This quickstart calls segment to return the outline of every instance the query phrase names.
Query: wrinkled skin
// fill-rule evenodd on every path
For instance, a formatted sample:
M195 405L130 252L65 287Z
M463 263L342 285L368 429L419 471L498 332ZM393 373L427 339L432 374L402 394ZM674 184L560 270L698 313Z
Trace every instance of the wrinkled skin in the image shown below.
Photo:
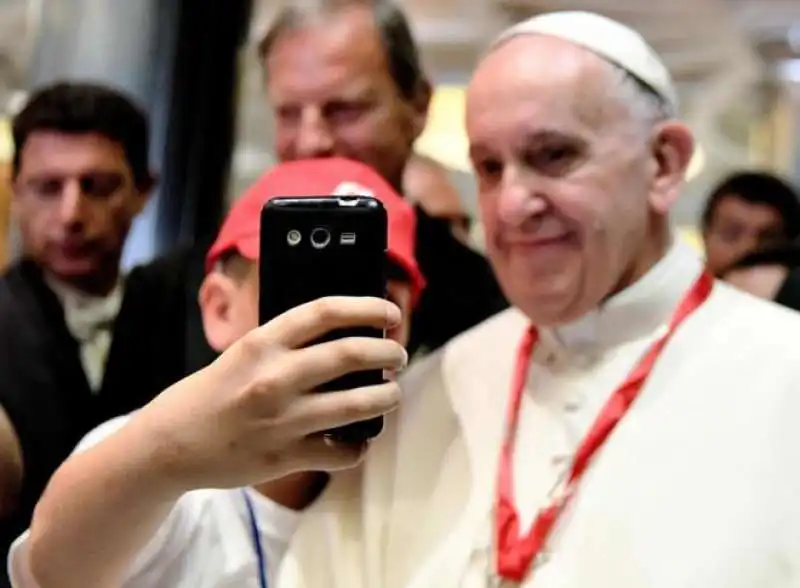
M92 133L73 134L45 131L38 131L31 134L22 148L19 170L15 178L13 206L15 217L19 225L25 252L56 279L86 293L97 295L105 295L116 284L123 247L132 223L147 201L152 185L150 181L137 186L121 145L104 136Z
M654 125L638 120L616 90L614 73L604 61L588 51L556 38L528 35L511 39L493 50L480 64L468 88L466 118L472 161L478 178L479 202L486 233L487 253L508 299L539 326L566 324L600 305L603 300L638 279L662 256L669 244L667 212L678 196L693 148L692 136L685 126L673 120Z
M403 96L392 77L370 6L356 5L342 9L320 22L284 32L275 43L265 61L266 92L275 117L275 150L280 161L317 157L340 156L363 162L375 169L398 189L402 188L402 175L414 142L425 127L430 94L428 83L422 83L412 97Z

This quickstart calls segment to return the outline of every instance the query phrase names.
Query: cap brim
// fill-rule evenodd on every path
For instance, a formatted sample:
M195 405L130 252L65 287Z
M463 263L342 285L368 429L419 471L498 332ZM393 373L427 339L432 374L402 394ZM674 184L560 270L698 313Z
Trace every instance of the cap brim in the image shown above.
M235 242L225 241L216 241L209 250L206 257L205 264L205 268L207 273L212 271L217 263L228 253L236 252L243 257L252 261L258 261L260 243L258 235L242 238Z
M241 256L251 261L256 262L258 261L260 253L260 240L259 235L254 235L254 236L242 239L236 244L236 249Z

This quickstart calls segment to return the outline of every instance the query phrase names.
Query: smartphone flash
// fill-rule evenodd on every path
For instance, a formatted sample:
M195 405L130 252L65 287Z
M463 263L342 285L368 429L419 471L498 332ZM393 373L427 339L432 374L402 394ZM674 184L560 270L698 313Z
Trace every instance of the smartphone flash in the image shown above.
M356 234L351 232L346 233L342 233L340 237L340 245L351 245L355 244L356 240Z

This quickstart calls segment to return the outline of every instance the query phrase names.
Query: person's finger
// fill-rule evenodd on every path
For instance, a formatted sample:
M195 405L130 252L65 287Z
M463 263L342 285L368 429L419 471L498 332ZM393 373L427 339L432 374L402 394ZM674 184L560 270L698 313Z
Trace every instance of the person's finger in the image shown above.
M357 465L363 458L367 448L367 444L345 444L333 443L321 436L311 436L301 440L291 447L289 451L290 458L289 465L293 471L333 471L351 468Z
M402 371L404 366L399 369L384 370L383 374L384 380L389 381L396 380Z
M283 423L299 436L313 435L332 429L384 415L396 409L400 401L400 388L394 381L375 386L370 386L343 391L311 393L298 398L288 406L282 418Z
M294 367L301 390L314 390L327 383L347 374L372 370L395 372L404 369L408 362L408 355L406 349L398 343L390 339L367 337L348 337L322 343L287 354L287 358L291 363L295 363Z
M277 343L289 348L301 347L334 330L357 327L368 327L384 330L400 324L401 318L400 308L385 299L366 297L328 297L319 299L297 307L286 312L258 328L254 336L272 344Z
M407 352L398 342L387 339L364 337L351 337L327 342L286 353L261 367L259 375L260 389L270 396L264 398L266 407L273 408L276 391L290 397L306 393L349 373L376 370L380 371L401 369L407 363Z

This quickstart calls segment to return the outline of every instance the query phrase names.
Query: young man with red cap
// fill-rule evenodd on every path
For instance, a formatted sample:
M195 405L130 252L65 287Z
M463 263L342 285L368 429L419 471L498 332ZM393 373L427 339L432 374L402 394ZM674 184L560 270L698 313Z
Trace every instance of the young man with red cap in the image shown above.
M129 465L98 459L79 462L81 455L72 456L65 466L84 468L68 477L70 484L56 474L38 509L30 529L13 546L8 559L13 585L19 588L48 587L47 578L58 577L58 586L118 586L148 588L185 588L267 587L301 516L298 511L308 505L325 485L327 474L303 472L248 488L208 489L192 479L169 480L180 485L180 498L166 505L153 495L153 482L144 483L134 464L147 463L147 476L160 475L165 464L143 458L152 448L114 446L126 443L126 436L115 434L133 420L126 416L103 424L84 439L76 453L92 451L99 456L123 456ZM389 228L388 251L390 274L388 296L403 312L403 320L387 333L389 338L404 345L407 340L409 315L425 284L414 257L415 235L415 211L376 173L362 164L342 159L295 161L277 166L263 176L234 204L206 258L206 276L198 296L206 335L211 346L218 351L226 350L258 325L258 265L261 208L271 197L352 194L373 196L382 202L387 212ZM184 439L217 434L179 418L186 407L181 401L169 401L170 391L137 413L139 423L172 423L187 430L173 432ZM119 520L134 511L139 514L131 520L152 520L154 513L162 513L154 534L141 537L141 543L131 548L131 529L119 528ZM142 486L130 489L136 503L112 510L103 498L110 485ZM40 540L57 527L60 540L43 542L61 549L39 549ZM192 454L188 459L211 460L208 456ZM51 562L69 562L70 570ZM109 468L117 472L109 481ZM95 521L108 521L99 529ZM69 521L60 518L69 512ZM299 465L286 471L302 469Z

